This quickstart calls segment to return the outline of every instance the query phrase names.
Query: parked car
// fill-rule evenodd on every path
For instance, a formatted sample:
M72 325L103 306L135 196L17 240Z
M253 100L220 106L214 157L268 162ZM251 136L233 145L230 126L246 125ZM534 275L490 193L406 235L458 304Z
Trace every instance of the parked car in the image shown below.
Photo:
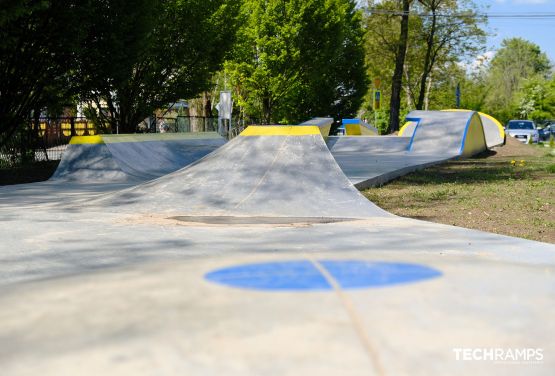
M555 137L555 122L549 122L544 124L543 128L540 129L538 128L540 140L544 141L548 141L549 140L551 136Z
M506 134L517 139L518 140L525 143L532 142L536 143L539 142L539 132L534 122L529 120L510 120L505 128L506 130Z

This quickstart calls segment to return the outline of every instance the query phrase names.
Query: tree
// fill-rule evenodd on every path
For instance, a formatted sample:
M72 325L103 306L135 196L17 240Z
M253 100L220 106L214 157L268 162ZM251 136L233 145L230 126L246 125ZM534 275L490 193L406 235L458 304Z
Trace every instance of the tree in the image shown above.
M423 35L425 52L422 64L422 74L419 81L419 89L415 107L420 110L424 108L428 82L431 73L441 59L448 60L453 57L460 59L466 56L475 56L484 42L485 34L480 25L485 22L485 18L478 15L470 2L451 0L419 0L424 12L428 12L428 17L424 17L424 31Z
M84 52L81 57L82 99L89 104L89 113L99 124L112 131L134 132L138 123L155 111L182 98L191 98L209 88L211 75L220 68L224 57L234 41L236 26L236 17L240 3L233 0L161 0L157 1L143 0L104 0L96 3L95 12L96 27L87 35Z
M354 115L366 90L366 82L361 17L352 0L271 0L265 1L249 0L244 2L241 15L243 26L239 31L238 40L232 56L226 63L226 73L233 87L241 113L248 117L258 119L263 123L300 121L312 116L323 115L341 116L345 114Z
M400 27L399 41L397 48L395 59L395 67L392 79L391 92L389 127L389 134L399 130L399 116L401 104L401 95L403 76L408 39L409 27L409 16L411 0L402 0L402 13Z
M523 119L540 120L546 120L555 118L555 78L551 80L547 80L541 77L536 77L529 80L524 84L522 89L517 95L517 100L518 106L517 110L519 117Z
M506 121L518 116L518 107L525 103L518 103L519 99L519 93L528 80L546 80L549 76L551 72L551 66L548 58L537 45L521 38L512 38L503 40L500 48L495 55L491 62L487 80L488 84L488 95L486 99L486 105L489 111L496 114L502 121Z
M4 144L30 117L33 111L37 114L45 108L57 103L70 101L71 96L77 92L74 77L77 62L76 58L83 36L82 30L86 28L87 20L86 11L89 3L70 0L49 1L27 0L3 2L0 12L0 81L0 145Z

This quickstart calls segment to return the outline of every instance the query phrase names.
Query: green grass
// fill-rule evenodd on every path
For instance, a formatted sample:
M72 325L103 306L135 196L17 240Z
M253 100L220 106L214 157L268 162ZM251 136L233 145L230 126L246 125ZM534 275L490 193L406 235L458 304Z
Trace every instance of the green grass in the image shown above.
M453 161L408 175L379 188L373 188L363 191L364 195L381 207L398 215L504 234L555 243L555 167L553 155L543 147L527 146L528 150L535 150L534 155L501 156L491 152L470 159Z

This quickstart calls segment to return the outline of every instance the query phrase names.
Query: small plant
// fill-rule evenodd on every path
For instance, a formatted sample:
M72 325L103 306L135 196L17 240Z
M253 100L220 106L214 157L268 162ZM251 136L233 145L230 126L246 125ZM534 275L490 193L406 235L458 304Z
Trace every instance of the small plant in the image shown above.
M550 136L549 143L549 147L551 148L555 148L555 137L552 133Z

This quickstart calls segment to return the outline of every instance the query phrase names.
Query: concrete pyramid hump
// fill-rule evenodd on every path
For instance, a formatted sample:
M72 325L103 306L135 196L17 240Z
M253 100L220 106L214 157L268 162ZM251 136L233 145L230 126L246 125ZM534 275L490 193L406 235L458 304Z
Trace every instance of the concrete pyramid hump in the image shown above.
M118 211L138 213L157 213L193 216L260 216L283 217L332 217L359 218L390 215L371 203L361 195L343 173L330 153L317 126L251 126L233 140L195 164L150 182L112 194L96 201L97 205L108 205Z

